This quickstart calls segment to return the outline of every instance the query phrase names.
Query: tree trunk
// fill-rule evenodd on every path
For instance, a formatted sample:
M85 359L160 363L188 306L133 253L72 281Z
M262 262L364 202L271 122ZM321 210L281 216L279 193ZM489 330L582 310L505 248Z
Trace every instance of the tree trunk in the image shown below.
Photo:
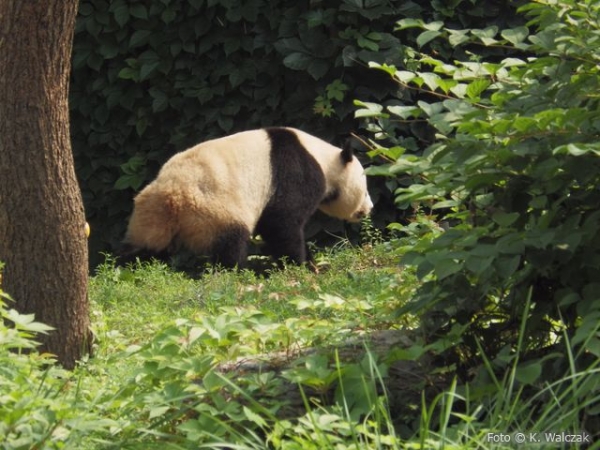
M16 302L16 309L22 313L34 313L36 320L52 326L57 330L38 337L42 344L41 350L53 353L65 367L70 368L89 350L90 338L87 291L87 245L85 233L85 220L81 193L75 176L69 130L68 89L72 44L78 0L0 0L0 258L5 264L2 287Z

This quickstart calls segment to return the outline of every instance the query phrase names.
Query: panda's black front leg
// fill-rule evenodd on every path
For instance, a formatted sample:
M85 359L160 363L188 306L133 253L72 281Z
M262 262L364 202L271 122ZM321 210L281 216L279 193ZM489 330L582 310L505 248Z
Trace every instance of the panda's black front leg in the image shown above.
M303 228L304 223L292 220L289 217L279 221L260 221L256 231L261 235L266 245L267 251L275 260L280 261L285 258L290 262L297 264L304 264L307 260L307 249L305 241Z

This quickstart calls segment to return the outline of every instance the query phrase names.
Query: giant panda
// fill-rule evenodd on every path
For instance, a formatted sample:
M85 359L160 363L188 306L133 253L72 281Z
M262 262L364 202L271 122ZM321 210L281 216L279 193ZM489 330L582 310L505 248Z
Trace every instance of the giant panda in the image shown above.
M366 176L363 168L348 145L341 149L298 129L282 127L273 127L246 131L201 143L174 156L164 164L155 180L145 187L134 199L134 207L123 242L125 253L132 255L142 251L159 254L172 251L182 246L197 254L211 256L212 262L229 268L245 266L249 240L254 233L261 235L270 254L277 260L287 258L291 263L303 264L309 259L304 236L304 225L317 209L331 216L355 223L370 213L373 205L367 190Z

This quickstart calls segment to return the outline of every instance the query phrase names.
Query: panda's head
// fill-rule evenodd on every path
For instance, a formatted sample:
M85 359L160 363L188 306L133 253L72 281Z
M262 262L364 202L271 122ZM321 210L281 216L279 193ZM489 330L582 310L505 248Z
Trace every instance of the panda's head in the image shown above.
M331 216L352 222L358 222L369 214L373 208L373 204L367 190L367 183L364 169L359 161L353 153L351 148L347 143L336 155L330 166L326 168L326 175L328 187L326 194L319 207L321 211Z

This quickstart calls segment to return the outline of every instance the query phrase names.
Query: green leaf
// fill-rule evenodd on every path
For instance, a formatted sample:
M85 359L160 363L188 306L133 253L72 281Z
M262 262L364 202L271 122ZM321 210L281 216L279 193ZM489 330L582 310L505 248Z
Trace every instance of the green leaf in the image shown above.
M168 24L174 21L177 16L176 10L174 8L168 7L170 8L165 9L161 15L161 20L166 24Z
M501 31L501 36L505 39L515 45L520 43L524 41L527 37L529 35L529 31L527 27L523 26L512 29L506 29Z
M444 93L447 94L458 85L458 81L451 79L446 79L438 78L437 83Z
M243 406L243 411L246 418L260 427L266 427L267 423L266 422L262 417L251 410L246 406Z
M503 256L499 258L494 261L494 267L498 275L504 279L507 279L516 272L519 267L521 260L520 254L513 256Z
M439 83L440 78L437 74L431 73L419 73L420 78L421 78L426 86L430 88L430 90L435 91L439 86L438 81Z
M424 23L422 19L404 18L406 19L399 20L396 24L395 30L398 31L410 28L422 28L424 27Z
M141 19L148 19L148 11L145 5L138 3L131 5L129 11L130 15L136 18Z
M159 112L163 111L167 108L169 103L169 99L166 93L157 88L152 88L149 92L153 99L152 106L152 112Z
M111 5L110 10L113 13L115 20L122 29L129 20L130 16L129 9L128 5L123 1L116 1Z
M139 75L139 79L141 80L145 80L149 78L149 77L155 70L160 64L160 61L152 61L154 62L149 62L142 65L140 69Z
M139 79L139 71L135 69L128 67L121 69L118 74L118 77L122 79L126 79L137 80Z
M492 220L502 227L508 227L514 223L521 215L518 213L507 213L500 211L496 211L492 216Z
M129 48L135 48L146 44L150 35L153 33L149 30L136 30L132 35L129 42Z
M490 80L481 78L483 79L478 79L468 84L467 88L466 93L469 98L473 100L479 100L480 96L491 84Z
M442 280L447 277L461 270L463 264L450 258L445 258L431 263L434 265L434 272L438 280Z
M294 70L306 70L313 59L311 56L304 53L298 52L293 52L286 56L283 60L283 64L287 67Z
M516 369L515 376L518 381L523 384L530 385L536 382L539 378L542 372L542 365L539 361L535 361L530 363L519 365Z
M329 65L326 61L318 59L313 59L309 64L307 68L308 73L316 80L321 79L326 74L329 69Z
M428 43L442 34L442 32L435 30L427 30L418 36L416 41L418 46L422 47Z
M362 108L355 111L355 118L368 117L379 117L384 116L383 110L383 106L377 103L365 102L355 100L354 102L355 106L359 106Z
M403 106L398 105L394 106L388 106L387 109L391 114L398 116L403 119L407 119L413 117L417 117L420 115L421 109L417 107L413 106Z
M499 42L494 38L498 31L498 26L492 26L484 29L475 29L471 30L472 34L480 39L484 45L493 45Z
M438 31L443 28L444 23L441 21L435 21L433 22L425 23L423 26L424 29L434 31Z
M169 411L170 407L166 406L159 406L155 407L151 407L148 416L149 419L153 419L157 417L163 416L165 413Z
M468 30L456 30L448 29L446 30L449 34L449 43L454 47L459 46L464 43L469 41Z
M140 137L143 135L147 128L149 123L147 118L143 117L145 118L138 119L136 122L136 132Z
M442 102L441 102L430 104L424 101L418 101L417 104L423 111L427 116L432 117L433 117L439 114L443 111L444 107Z
M596 143L591 144L577 143L575 143L560 146L553 150L553 154L568 154L574 156L580 156L591 153L597 156L600 156L600 146Z

